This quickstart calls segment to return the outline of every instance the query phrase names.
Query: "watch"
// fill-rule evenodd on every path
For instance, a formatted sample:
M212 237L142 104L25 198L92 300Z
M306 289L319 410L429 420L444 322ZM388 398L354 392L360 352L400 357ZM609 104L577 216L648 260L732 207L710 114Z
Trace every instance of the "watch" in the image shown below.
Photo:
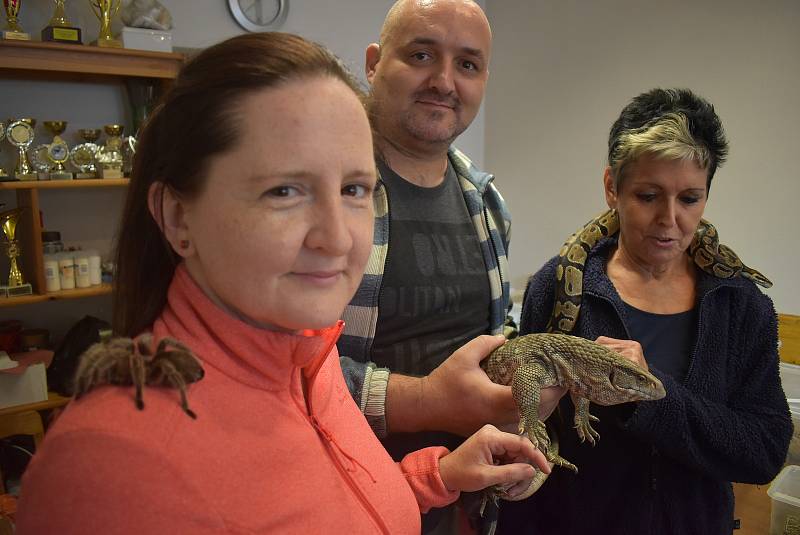
M280 26L286 18L288 11L288 0L228 0L228 5L233 17L240 26L249 31L254 32L259 32L274 29Z

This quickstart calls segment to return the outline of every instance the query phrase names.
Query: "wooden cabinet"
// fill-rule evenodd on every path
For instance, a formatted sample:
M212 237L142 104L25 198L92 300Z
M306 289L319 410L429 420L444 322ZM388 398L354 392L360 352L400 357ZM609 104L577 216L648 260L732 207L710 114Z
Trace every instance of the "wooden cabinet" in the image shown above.
M168 86L177 74L184 60L181 54L144 51L28 41L0 41L0 78L36 81L46 80L106 83L115 83L127 77L142 77L159 80L163 89ZM0 299L0 308L57 299L77 298L108 293L112 290L108 284L86 288L47 293L45 287L43 257L39 211L40 197L53 189L126 187L128 179L93 179L87 180L18 181L0 182L0 191L15 190L17 207L24 209L19 223L17 238L22 250L18 263L26 281L33 286L34 295ZM102 206L81 206L80 210L103 210ZM12 148L4 141L4 151ZM75 102L76 107L90 104ZM7 272L0 274L5 279Z

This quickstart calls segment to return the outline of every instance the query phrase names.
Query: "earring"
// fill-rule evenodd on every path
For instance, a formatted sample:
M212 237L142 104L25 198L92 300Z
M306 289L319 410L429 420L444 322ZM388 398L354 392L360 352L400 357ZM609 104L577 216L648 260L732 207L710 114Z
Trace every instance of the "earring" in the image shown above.
M184 240L180 240L179 247L182 249L188 249L190 244L190 241L185 239Z

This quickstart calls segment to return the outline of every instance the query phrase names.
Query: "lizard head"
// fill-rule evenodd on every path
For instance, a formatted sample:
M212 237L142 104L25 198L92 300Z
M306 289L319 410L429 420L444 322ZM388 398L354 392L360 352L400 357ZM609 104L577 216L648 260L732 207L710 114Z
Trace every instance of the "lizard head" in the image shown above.
M612 367L609 374L609 380L615 392L613 404L630 401L649 401L661 399L667 394L660 380L653 375L634 364L620 359L620 363Z

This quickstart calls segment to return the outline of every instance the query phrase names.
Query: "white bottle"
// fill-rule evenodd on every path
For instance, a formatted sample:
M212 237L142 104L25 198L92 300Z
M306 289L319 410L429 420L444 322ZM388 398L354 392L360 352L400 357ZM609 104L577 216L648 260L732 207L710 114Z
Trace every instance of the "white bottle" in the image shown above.
M58 256L57 254L44 255L44 266L46 289L47 292L53 292L61 290Z
M86 251L89 262L89 274L90 284L93 286L100 285L102 281L101 258L98 251L90 249Z
M58 259L60 276L60 282L62 290L75 289L75 281L74 258L72 252L58 253L59 261Z
M79 288L86 288L91 287L89 269L89 257L85 251L76 251L74 259L75 261L75 285Z

